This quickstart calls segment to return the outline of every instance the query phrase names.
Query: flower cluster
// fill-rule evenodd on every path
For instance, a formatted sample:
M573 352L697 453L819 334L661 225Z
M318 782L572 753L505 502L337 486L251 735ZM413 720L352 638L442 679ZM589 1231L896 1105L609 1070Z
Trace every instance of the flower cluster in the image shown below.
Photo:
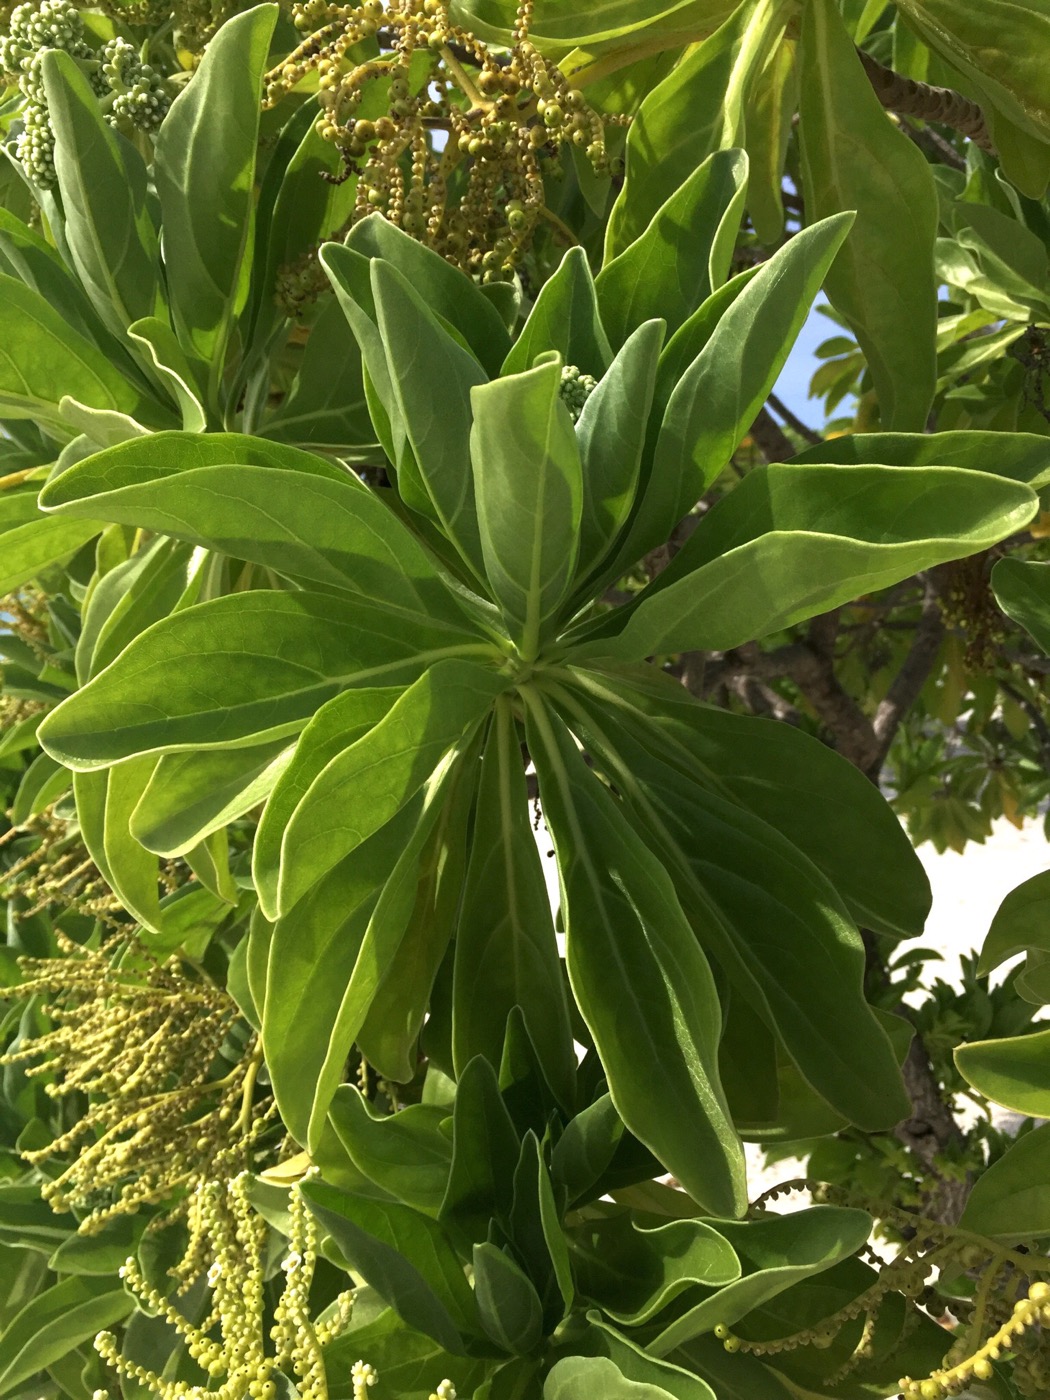
M352 1290L341 1294L319 1319L310 1318L309 1295L316 1258L316 1229L296 1186L290 1191L290 1246L283 1260L284 1285L268 1330L264 1292L267 1228L248 1200L249 1178L244 1173L227 1183L211 1182L197 1186L201 1219L208 1236L213 1260L207 1276L212 1298L211 1310L199 1324L192 1324L165 1295L147 1284L133 1258L121 1270L125 1284L149 1311L164 1318L185 1341L188 1353L203 1373L200 1383L168 1380L122 1355L113 1333L101 1332L94 1344L104 1362L164 1400L274 1400L277 1390L276 1375L295 1381L300 1400L327 1400L329 1389L321 1350L349 1325L353 1302ZM96 1400L108 1400L107 1392L96 1392Z
M444 0L366 0L361 4L340 4L327 0L303 0L293 10L295 23L308 37L268 76L264 100L270 106L312 74L317 74L320 134L340 150L344 179L356 179L353 222L376 210L459 266L486 281L509 280L529 244L538 220L546 215L542 162L555 162L561 147L572 143L599 172L608 168L603 121L556 65L548 63L528 38L533 0L521 0L509 51L498 54L451 20Z
M574 422L578 421L587 400L597 386L597 382L593 376L583 373L574 365L565 365L562 369L559 390L560 397L567 407Z
M0 37L0 70L19 86L23 96L22 130L16 141L15 154L28 176L41 190L53 187L56 181L54 157L55 137L50 118L42 74L42 57L48 50L63 50L79 61L89 75L107 121L147 132L155 132L171 104L165 83L150 65L142 61L134 46L120 36L107 42L96 52L87 41L80 12L72 0L37 0L17 6L11 14L7 35Z
M973 1380L986 1381L993 1377L995 1364L1006 1352L1015 1354L1026 1363L1019 1369L1015 1363L1011 1375L1016 1385L1020 1379L1024 1387L1020 1393L1035 1396L1045 1395L1047 1368L1045 1353L1041 1358L1035 1349L1025 1351L1022 1340L1050 1324L1050 1283L1039 1281L1030 1285L1026 1295L1015 1302L1006 1321L973 1353L919 1382L905 1376L899 1383L904 1400L944 1400L948 1397L961 1395ZM1029 1381L1039 1385L1040 1389L1028 1389Z
M184 1215L190 1228L190 1245L178 1273L187 1285L207 1264L208 1223L201 1214L204 1184L228 1180L251 1164L260 1136L273 1117L272 1102L254 1096L262 1050L253 1039L239 1046L243 1035L237 1006L224 990L186 975L177 957L159 964L132 938L118 934L94 952L57 933L60 957L19 960L25 979L14 991L22 997L41 996L54 1028L0 1057L0 1063L41 1061L26 1073L49 1076L44 1091L57 1100L84 1095L89 1105L73 1126L44 1147L23 1153L31 1165L74 1154L66 1168L42 1182L41 1193L56 1211L72 1210L81 1215L80 1233L96 1233L109 1219L150 1205L163 1205L166 1219Z

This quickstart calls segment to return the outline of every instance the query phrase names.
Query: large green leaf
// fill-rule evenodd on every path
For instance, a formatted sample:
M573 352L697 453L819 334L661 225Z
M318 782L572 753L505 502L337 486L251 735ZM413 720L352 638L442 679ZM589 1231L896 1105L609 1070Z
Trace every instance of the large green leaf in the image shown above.
M494 700L509 685L509 678L471 661L449 659L432 663L369 731L332 758L310 784L290 816L281 842L281 864L276 903L272 910L262 901L268 916L284 913L321 877L400 810L446 760L453 748L483 720ZM283 776L286 784L296 780L295 759Z
M975 1181L960 1221L961 1227L996 1239L1024 1239L1050 1235L1050 1124L1027 1133L1016 1141Z
M1034 562L1011 558L1003 558L994 565L991 577L992 588L999 605L1008 616L1025 628L1045 652L1050 653L1050 563Z
M407 684L432 660L487 650L465 644L464 635L435 623L413 623L403 616L359 601L350 609L343 598L326 594L259 591L221 597L174 614L146 630L102 673L48 715L41 728L41 743L71 768L90 769L144 753L187 749L244 747L297 732L325 701L351 685Z
M734 1249L744 1269L742 1277L721 1287L699 1286L697 1291L704 1296L673 1321L648 1345L655 1356L666 1356L689 1339L712 1330L718 1322L730 1327L749 1312L803 1280L824 1271L853 1254L868 1240L872 1219L862 1210L820 1206L788 1215L767 1217L745 1222L717 1221L712 1223Z
M618 49L654 41L676 49L700 33L716 28L733 9L733 0L664 0L657 4L639 4L637 0L592 0L583 8L574 0L539 0L530 27L530 38L546 53L579 48L601 51L606 47ZM517 12L515 0L454 0L449 9L483 37L502 43L509 40Z
M167 433L124 443L80 462L53 480L42 496L43 507L70 515L85 515L157 531L265 566L290 577L361 593L387 607L461 620L463 615L440 580L430 556L380 499L352 473L337 471L300 450L239 435Z
M55 164L65 220L65 236L77 275L102 320L119 336L134 321L157 314L161 305L159 244L146 206L147 174L144 163L131 146L122 148L112 127L103 118L97 96L71 56L55 48L43 55L42 71L50 121L55 134Z
M329 1110L330 1121L339 1139L360 1171L383 1190L425 1214L437 1216L447 1188L452 1156L452 1144L441 1126L447 1115L444 1109L424 1104L408 1105L392 1115L376 1113L354 1086L347 1084L337 1090Z
M51 518L37 508L37 487L28 485L0 492L0 591L5 594L13 591L31 580L49 565L67 558L103 528L102 524L92 520L68 521Z
M468 865L456 935L453 1011L453 1056L458 1072L476 1055L485 1055L494 1066L500 1062L510 1012L519 1005L549 1082L565 1105L573 1102L575 1061L563 978L544 875L532 831L520 746L508 702L499 701L483 757L475 820L475 836Z
M861 465L877 461L881 465L906 467L938 465L986 472L1018 481L1037 489L1050 484L1050 438L1034 433L957 430L937 433L845 433L808 448L791 459L792 464L826 464Z
M715 1396L706 1382L693 1373L667 1361L655 1358L651 1352L592 1314L588 1330L576 1339L576 1348L587 1356L577 1359L605 1358L616 1367L629 1385L628 1389L608 1392L602 1387L601 1394L611 1393L626 1399L630 1397L670 1396L673 1400L715 1400ZM580 1390L569 1393L590 1397L594 1391ZM611 1379L614 1373L605 1372Z
M718 1078L716 1058L721 1016L711 971L682 911L669 877L610 794L587 769L568 732L538 701L529 696L529 747L539 775L544 809L557 852L567 934L567 965L574 995L599 1051L614 1102L629 1129L674 1173L694 1198L724 1215L740 1212L746 1203L742 1149L730 1122Z
M477 1056L460 1072L453 1109L453 1157L447 1190L439 1212L442 1222L465 1242L487 1234L491 1220L509 1223L512 1201L513 1176L520 1154L519 1138L500 1092L494 1068L483 1056Z
M937 312L933 251L938 222L937 194L927 158L888 118L867 79L834 0L813 0L805 6L800 45L800 138L806 215L813 220L847 208L858 211L852 234L826 280L831 303L849 319L870 367L884 428L922 431L933 397L936 373L935 339Z
M308 1181L300 1187L312 1213L322 1223L351 1265L397 1312L407 1325L425 1333L456 1354L464 1351L463 1332L477 1331L477 1312L471 1287L440 1224L400 1203L372 1200L340 1190L319 1181Z
M11 1319L0 1335L0 1395L12 1395L23 1391L27 1382L50 1364L66 1356L101 1330L121 1321L133 1310L134 1300L112 1276L95 1277L75 1275L39 1293Z
M899 821L875 785L835 751L795 727L758 717L739 715L697 702L681 685L651 667L631 667L602 675L586 672L585 686L611 714L622 713L625 705L647 717L634 733L650 752L688 773L706 791L738 803L781 833L823 872L860 926L896 937L913 937L922 932L930 910L931 894L928 877Z
M683 753L668 753L666 762L649 755L635 736L647 726L624 726L604 715L604 705L579 707L566 695L565 706L605 772L621 792L664 856L697 937L767 1024L776 1029L806 1080L844 1115L869 1130L894 1126L908 1107L890 1042L863 1000L863 944L829 884L792 843L735 804L702 788Z
M1050 1116L1050 1029L1020 1036L971 1042L958 1046L954 1053L956 1066L965 1079L981 1094L993 1102L1030 1117L1045 1118Z
M749 85L782 35L789 7L783 0L743 0L712 36L691 49L677 66L647 95L632 123L627 142L625 183L609 218L605 243L605 263L622 254L643 232L663 204L715 150L742 145L744 102Z
M741 149L715 151L673 192L653 216L643 233L603 268L594 283L603 324L613 346L618 348L644 321L662 317L671 335L708 296L725 282L738 230L747 182L747 157Z
M1026 880L1009 892L1000 905L993 919L981 951L978 967L979 974L985 975L1014 955L1032 949L1050 951L1050 872L1044 871Z
M776 464L754 470L704 518L670 566L640 599L595 629L610 634L624 616L628 621L612 642L590 642L589 649L630 659L691 649L727 650L886 586L929 566L978 552L1027 524L1036 509L1034 494L1018 483L952 468L926 467L906 471L876 466L795 467Z
M139 392L108 362L102 352L72 329L46 299L16 278L0 273L0 317L4 330L0 354L0 417L7 419L31 418L46 432L63 440L72 435L58 409L63 396L72 398L90 407L128 413L137 417L145 407Z
M838 215L802 231L770 259L725 310L700 353L686 369L669 396L656 440L651 475L664 498L664 531L668 531L700 497L728 462L770 392L809 312L809 308L849 229L851 215Z
M676 1221L648 1228L626 1214L584 1222L569 1238L580 1291L597 1301L605 1314L622 1323L637 1324L647 1322L681 1293L698 1283L718 1288L740 1277L740 1262L728 1241L712 1226L700 1220Z
M581 463L572 419L560 396L561 365L556 358L527 371L501 378L474 390L471 396L474 415L470 446L485 568L492 592L517 633L519 651L526 660L535 659L550 622L569 591L577 559L583 492Z
M635 502L664 331L660 320L646 321L625 341L608 370L587 399L576 425L576 439L582 466L582 497L577 575L582 579L607 559Z
M212 400L217 395L227 340L247 298L254 233L254 185L263 75L278 11L276 4L261 4L228 20L213 37L192 79L174 101L156 138L155 179L160 202L166 282L175 327L184 345L212 367Z

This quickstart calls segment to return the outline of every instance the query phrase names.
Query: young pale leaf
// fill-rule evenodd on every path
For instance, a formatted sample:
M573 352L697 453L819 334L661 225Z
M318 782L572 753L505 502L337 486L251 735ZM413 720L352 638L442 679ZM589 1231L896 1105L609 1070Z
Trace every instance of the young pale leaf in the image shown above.
M744 0L711 36L693 47L667 77L646 96L630 128L627 144L625 183L610 216L606 232L605 263L619 256L642 234L662 205L715 150L742 145L744 101L749 85L782 35L788 7L780 0Z
M1019 1036L971 1042L957 1046L954 1053L956 1067L966 1080L982 1095L997 1104L1029 1117L1044 1118L1050 1116L1050 1029Z
M742 1277L719 1288L699 1287L701 1299L665 1328L648 1348L656 1356L668 1356L681 1344L713 1328L719 1322L730 1327L749 1312L807 1278L821 1273L856 1252L868 1239L872 1218L863 1210L820 1206L794 1214L744 1222L726 1221L712 1222L737 1254L745 1271Z
M844 209L858 211L853 233L826 279L831 303L848 318L869 364L879 402L882 425L889 429L922 431L933 396L936 376L935 344L937 305L932 252L938 225L937 194L927 157L889 119L864 74L862 65L834 0L814 0L805 7L800 44L800 142L807 217L814 220Z
M994 565L991 577L992 588L998 603L1005 613L1024 628L1046 652L1050 655L1050 563L1033 562L1004 557Z
M212 391L217 392L228 336L247 299L254 231L254 186L263 75L279 7L264 3L231 18L217 31L193 77L171 106L156 139L155 176L160 205L166 280L174 324L184 348L212 366Z
M483 754L473 839L456 936L453 1006L453 1057L458 1073L478 1054L495 1064L499 1064L510 1014L515 1006L520 1007L548 1081L562 1102L571 1103L574 1094L575 1062L563 977L545 881L532 830L521 751L509 705L500 700Z
M463 1334L478 1331L476 1303L462 1267L440 1225L405 1205L357 1196L317 1181L308 1181L300 1187L310 1209L350 1263L409 1326L431 1336L449 1351L462 1354L464 1346Z
M59 411L59 403L67 396L89 406L151 418L149 405L121 373L109 363L101 351L74 331L44 297L13 277L0 273L0 319L4 332L0 352L0 417L7 419L32 418L44 432L63 441L71 435Z
M725 650L798 622L935 565L985 548L1026 525L1037 509L1034 494L1022 484L952 468L804 467L773 465L755 470L709 513L655 585L624 611L629 619L613 641L590 643L590 650L630 659L691 649ZM621 620L614 614L602 631Z
M997 1240L1017 1240L1050 1235L1050 1124L1027 1133L1016 1141L975 1181L959 1224L963 1228Z
M722 1023L711 970L682 911L669 876L609 793L587 769L568 732L536 699L529 704L528 744L539 774L543 806L557 852L567 933L567 963L574 996L598 1048L614 1102L628 1128L674 1173L695 1199L719 1214L736 1215L746 1206L743 1152L730 1122L718 1078L716 1049Z
M0 1338L0 1396L24 1393L28 1382L51 1363L59 1360L94 1337L97 1332L123 1320L134 1309L134 1299L113 1276L74 1275L38 1293L7 1323Z
M321 877L396 814L442 764L453 748L479 724L510 681L495 670L467 659L434 659L377 725L328 762L308 788L288 820L281 843L281 860L275 914L285 913ZM292 781L294 765L284 776Z
M474 390L471 396L474 417L470 445L485 570L493 594L516 633L520 653L527 659L535 658L552 619L569 591L578 554L583 491L581 462L572 419L560 396L561 367L556 358L519 374L506 376Z
M441 326L417 292L393 266L378 259L371 263L371 280L379 331L385 348L393 396L421 482L447 537L452 541L470 570L480 579L484 577L474 482L470 472L471 407L474 387L487 384L487 376L472 354Z
M411 624L404 616L360 602L350 611L343 598L326 594L285 593L270 590L229 595L184 610L143 632L106 670L50 713L41 726L41 742L70 768L88 770L140 754L185 749L247 747L297 732L324 702L351 685L409 684L431 661L487 648L464 647L462 635L434 623Z
M645 231L618 256L604 266L594 283L603 324L614 347L619 348L636 328L652 318L663 318L671 334L726 280L742 212L747 182L747 156L741 149L728 149L712 153L657 210Z
M557 351L564 362L598 379L603 375L613 355L601 319L594 281L583 249L575 248L566 253L556 272L543 284L521 333L506 357L501 372L504 376L530 370L538 356Z
M146 206L147 170L138 153L126 143L123 150L112 127L104 120L97 97L72 56L54 48L44 53L41 64L49 117L55 136L55 164L65 219L65 235L76 273L102 321L119 337L133 321L157 314L161 307L159 244Z

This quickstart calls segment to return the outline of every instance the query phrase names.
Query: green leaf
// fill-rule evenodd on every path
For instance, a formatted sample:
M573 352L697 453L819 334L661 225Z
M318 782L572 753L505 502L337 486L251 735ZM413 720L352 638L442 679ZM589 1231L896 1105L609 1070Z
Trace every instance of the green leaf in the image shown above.
M509 375L474 390L471 396L474 418L470 442L485 570L493 592L507 618L519 633L519 649L525 660L534 660L551 621L569 591L577 559L582 503L582 469L573 423L560 395L561 365L553 360L519 374Z
M647 95L631 125L626 148L626 180L607 223L604 262L609 263L639 238L662 205L713 152L742 144L744 99L750 84L783 34L787 7L779 0L743 0L715 33L692 48L664 80Z
M475 820L475 836L468 865L456 938L453 1008L453 1056L458 1073L477 1055L484 1055L492 1065L499 1065L509 1017L515 1005L520 1007L547 1078L563 1103L571 1103L574 1095L575 1063L563 978L544 875L532 831L521 751L508 703L499 701L483 756Z
M140 348L170 397L178 405L183 431L197 433L204 432L209 422L202 401L207 381L207 367L200 361L191 359L185 352L167 320L156 317L145 317L128 325L128 338Z
M328 451L345 458L357 459L377 450L364 388L360 350L336 297L326 301L311 328L296 376L276 411L265 420L258 431L268 439Z
M398 1203L366 1199L315 1181L307 1181L299 1188L312 1211L350 1263L409 1326L434 1338L449 1352L464 1354L463 1333L477 1330L477 1309L462 1267L440 1225L408 1207Z
M134 321L157 314L161 305L159 244L146 204L148 172L133 146L119 144L117 134L102 116L97 96L71 56L55 48L44 54L41 67L50 122L55 134L55 164L65 220L65 234L75 271L101 319L119 337Z
M570 1206L591 1192L591 1188L601 1179L609 1166L623 1137L624 1125L613 1104L611 1096L605 1093L570 1120L554 1147L551 1160L551 1170L554 1181L566 1191Z
M464 1242L486 1236L492 1218L508 1224L512 1205L512 1179L520 1154L520 1140L501 1096L494 1069L489 1062L479 1055L466 1066L459 1076L453 1110L453 1157L447 1191L441 1207L440 1220Z
M16 1394L41 1370L64 1357L82 1343L93 1338L97 1332L125 1318L134 1308L134 1299L110 1277L73 1276L37 1294L8 1324L0 1335L0 1395Z
M870 367L884 428L922 431L933 398L936 373L935 343L937 310L933 249L938 223L938 202L933 178L925 156L889 119L869 83L834 0L815 0L805 7L800 44L800 143L807 218L817 219L847 208L858 211L852 234L828 275L826 289L832 304L847 317Z
M212 400L217 392L228 336L247 299L254 231L254 184L263 74L279 8L265 3L231 18L217 31L192 79L173 102L155 141L155 178L160 201L167 286L175 328L185 349L212 366Z
M23 586L48 567L67 558L101 530L103 524L94 520L68 521L49 517L37 508L37 486L27 486L0 492L0 588L5 595Z
M1000 905L992 921L981 952L977 970L979 975L986 975L1010 957L1032 948L1050 952L1050 871L1044 871L1026 880L1009 892Z
M131 832L147 849L168 857L180 856L208 836L266 800L294 752L294 745L281 738L266 744L247 748L166 754L157 759L151 777L130 819Z
M1050 654L1050 564L1003 558L994 565L991 576L991 585L997 601L1004 612L1027 631L1044 651Z
M649 667L588 676L587 686L606 711L621 713L624 705L641 711L649 722L635 731L648 750L683 771L708 792L734 801L776 829L816 865L835 888L858 925L897 938L921 934L931 907L930 880L895 814L877 788L858 769L826 745L793 726L752 716L739 715L697 702L679 683Z
M378 1114L353 1085L344 1084L336 1091L329 1110L329 1119L339 1139L360 1171L378 1186L424 1214L436 1217L447 1188L452 1156L452 1144L440 1126L447 1116L444 1109L424 1104L408 1105L392 1115Z
M531 1128L524 1135L513 1179L513 1198L507 1225L510 1238L540 1296L546 1333L553 1331L560 1321L571 1313L575 1297L575 1285L567 1242L547 1167L537 1134Z
M1021 1137L975 1181L960 1221L960 1226L993 1239L1008 1240L1050 1236L1050 1125L1037 1128Z
M1034 496L1021 484L951 468L923 467L906 472L877 466L799 468L775 464L755 469L707 515L657 583L621 613L630 619L605 651L630 659L692 649L726 650L791 625L942 562L972 554L1022 528L1033 517ZM616 613L602 631L619 621ZM588 648L600 653L602 642Z
M44 297L14 278L0 272L0 317L5 331L0 351L0 416L6 419L31 418L49 435L65 441L70 435L58 408L65 395L91 407L126 412L136 417L149 410L137 390L107 361L102 352L72 329Z
M563 49L603 50L607 46L614 53L650 39L678 48L697 32L716 28L733 8L732 0L663 0L662 4L639 5L636 0L591 0L585 8L570 0L541 0L536 9L529 36L543 52L557 54ZM517 9L514 0L457 0L455 11L482 37L499 43L509 39Z
M156 856L142 847L129 830L130 817L152 775L154 759L145 757L115 765L101 774L89 776L104 778L107 784L106 790L103 840L107 878L123 905L151 932L159 932L161 921L158 888L159 870Z
M291 916L276 921L269 941L262 1018L268 1068L281 1117L291 1135L304 1147L317 1142L325 1127L328 1107L344 1076L347 1057L368 1005L361 1006L360 983L365 980L368 996L378 975L360 960L371 916L386 882L420 817L420 804L415 803L360 846L299 902Z
M797 110L799 85L796 57L797 40L786 34L754 74L745 97L744 120L744 144L750 162L746 205L758 240L769 247L778 244L784 233L784 215L782 199L782 184L788 147Z
M651 1386L654 1394L667 1395L676 1400L715 1400L713 1393L703 1380L678 1366L653 1357L648 1348L644 1350L635 1342L592 1315L589 1328L577 1341L578 1348L596 1357L605 1357L616 1366L625 1378L635 1386L646 1388L640 1394L648 1395ZM623 1392L625 1400L637 1392L633 1389Z
M661 322L653 320L640 325L623 344L611 366L588 397L576 426L576 439L582 466L582 492L578 577L584 578L607 559L635 503L663 337Z
M543 1387L543 1400L590 1400L598 1394L605 1400L668 1400L672 1393L654 1383L629 1381L612 1360L601 1357L578 1357L566 1357L557 1362L548 1375Z
M791 465L814 464L861 465L876 462L882 465L905 467L936 465L985 472L1023 483L1036 490L1050 484L1050 439L1035 433L958 430L938 433L914 433L842 434L807 449L791 459Z
M864 953L861 940L827 881L789 841L736 805L703 789L684 754L667 754L667 762L649 755L635 736L647 726L618 723L593 701L583 710L566 697L565 707L609 780L614 783L663 857L697 937L766 1023L775 1028L804 1077L839 1111L870 1131L894 1126L908 1107L890 1043L865 1003L863 992Z
M475 1294L482 1327L491 1340L506 1353L527 1355L541 1339L543 1322L540 1300L532 1283L507 1253L492 1243L482 1242L474 1244L472 1258L475 1283Z
M348 471L331 471L318 459L293 448L238 435L164 433L125 443L81 461L53 480L42 494L43 507L69 515L83 514L165 533L263 566L290 577L360 593L386 607L461 621L464 616L439 578L431 557L374 492Z
M718 1322L730 1327L748 1313L807 1278L820 1273L855 1253L868 1239L872 1218L862 1210L820 1206L787 1215L743 1222L727 1221L711 1222L737 1253L744 1270L742 1277L719 1288L697 1287L704 1297L664 1328L648 1347L654 1356L666 1356L686 1341L713 1329Z
M425 244L407 234L380 213L358 221L347 236L347 246L366 257L383 259L394 267L416 290L430 308L462 337L489 376L497 375L509 348L509 337L499 313L481 287Z
M478 580L484 577L475 492L467 449L471 431L472 389L486 383L487 376L469 351L463 348L439 323L419 295L392 266L378 259L371 264L371 279L379 330L386 352L393 395L418 475L433 507L430 512Z
M723 470L774 385L815 296L850 227L850 215L838 215L806 229L768 260L722 314L702 350L681 376L667 402L654 450L652 477L671 498L665 519L670 530Z
M70 786L70 776L66 770L44 753L36 755L19 784L10 811L10 818L15 827L23 824L28 818L41 812Z
M368 1356L391 1395L401 1400L429 1400L438 1378L454 1378L461 1395L482 1396L482 1379L491 1373L494 1363L491 1357L471 1359L451 1354L429 1337L407 1328L393 1309L386 1307L375 1291L366 1286L355 1291L354 1317L351 1327L324 1348L325 1369L329 1377L348 1377L354 1360ZM520 1392L497 1392L492 1400L524 1400ZM344 1386L340 1391L330 1380L330 1394L349 1395Z
M146 1222L133 1216L124 1215L113 1218L95 1233L86 1235L76 1234L67 1239L55 1250L49 1261L49 1267L59 1274L94 1275L115 1275L133 1252Z
M747 182L747 156L742 150L732 149L715 152L699 165L656 212L643 233L618 256L604 266L594 283L603 323L612 344L618 349L643 322L661 317L672 334L726 278L739 225Z
M574 996L598 1048L614 1102L628 1128L680 1179L690 1195L723 1215L742 1211L746 1203L742 1149L730 1122L718 1078L717 1049L720 1015L711 971L680 906L670 878L608 792L587 769L567 732L527 690L529 747L539 775L543 806L557 853L567 933L567 964Z
M585 253L578 247L566 252L557 269L541 288L524 327L505 359L501 373L507 375L522 373L532 368L538 356L558 351L564 363L598 379L604 374L612 358L612 352L600 314L595 285Z
M459 634L436 623L411 623L405 616L360 602L348 610L344 598L325 594L258 591L221 597L187 609L152 626L132 642L107 669L48 715L40 729L40 742L68 767L87 770L141 754L186 749L247 747L297 732L322 704L348 686L408 682L432 660L474 651Z
M586 1221L571 1236L573 1259L581 1292L598 1301L603 1312L618 1322L636 1325L650 1320L684 1291L696 1284L720 1287L740 1277L740 1263L731 1245L710 1224L697 1220L676 1221L646 1229L626 1214Z
M286 826L281 847L281 864L275 909L271 912L262 900L267 916L288 911L316 881L395 815L447 759L456 746L479 724L511 679L471 661L448 659L432 663L395 703L386 716L357 741L330 760L299 801ZM284 775L286 783L295 780L295 760Z
M1050 1114L1050 1029L1013 1037L971 1042L957 1046L954 1052L955 1064L961 1074L978 1092L994 1102L1029 1117L1044 1118Z

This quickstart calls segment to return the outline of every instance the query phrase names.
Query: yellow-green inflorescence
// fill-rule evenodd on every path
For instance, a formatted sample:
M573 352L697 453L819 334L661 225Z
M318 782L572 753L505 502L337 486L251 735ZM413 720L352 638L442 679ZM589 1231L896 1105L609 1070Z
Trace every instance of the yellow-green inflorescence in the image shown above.
M262 1052L255 1038L225 1056L240 1019L233 998L173 957L159 963L131 936L119 933L97 950L85 949L58 931L59 957L19 960L25 979L13 991L21 997L41 997L53 1029L11 1049L0 1063L40 1061L26 1072L47 1077L45 1092L58 1101L84 1095L88 1106L73 1126L45 1146L22 1154L34 1166L71 1154L73 1159L56 1176L43 1179L40 1192L56 1211L76 1211L82 1233L94 1233L113 1217L150 1205L162 1207L161 1220L184 1217L189 1227L189 1247L178 1274L186 1285L207 1266L208 1228L202 1213L207 1192L254 1164L262 1134L274 1122L272 1101L254 1092Z
M248 1198L249 1175L243 1174L226 1183L213 1181L197 1186L200 1218L209 1240L212 1260L207 1276L212 1306L199 1324L192 1324L167 1297L147 1284L133 1258L128 1260L122 1272L125 1284L148 1310L164 1318L182 1339L201 1373L200 1381L169 1380L121 1355L115 1335L102 1331L94 1342L101 1359L123 1376L139 1383L162 1400L272 1400L277 1393L276 1375L294 1381L302 1400L327 1400L329 1389L322 1349L349 1325L353 1304L352 1289L342 1293L317 1320L310 1316L309 1297L317 1255L316 1226L295 1186L290 1190L290 1244L282 1262L284 1286L268 1327L264 1295L267 1226L253 1210ZM108 1400L108 1392L96 1392L95 1400Z
M271 105L316 73L319 134L339 150L344 168L338 179L356 179L352 222L377 211L482 281L508 280L527 248L539 220L553 217L545 206L543 162L556 160L560 147L574 145L598 172L608 168L604 122L556 65L548 62L528 38L533 0L520 4L508 50L496 52L450 19L444 0L367 0L362 4L339 4L326 0L304 0L292 8L296 25L307 37L267 78L264 101ZM307 277L307 264L282 280L278 296L294 303L296 276Z

